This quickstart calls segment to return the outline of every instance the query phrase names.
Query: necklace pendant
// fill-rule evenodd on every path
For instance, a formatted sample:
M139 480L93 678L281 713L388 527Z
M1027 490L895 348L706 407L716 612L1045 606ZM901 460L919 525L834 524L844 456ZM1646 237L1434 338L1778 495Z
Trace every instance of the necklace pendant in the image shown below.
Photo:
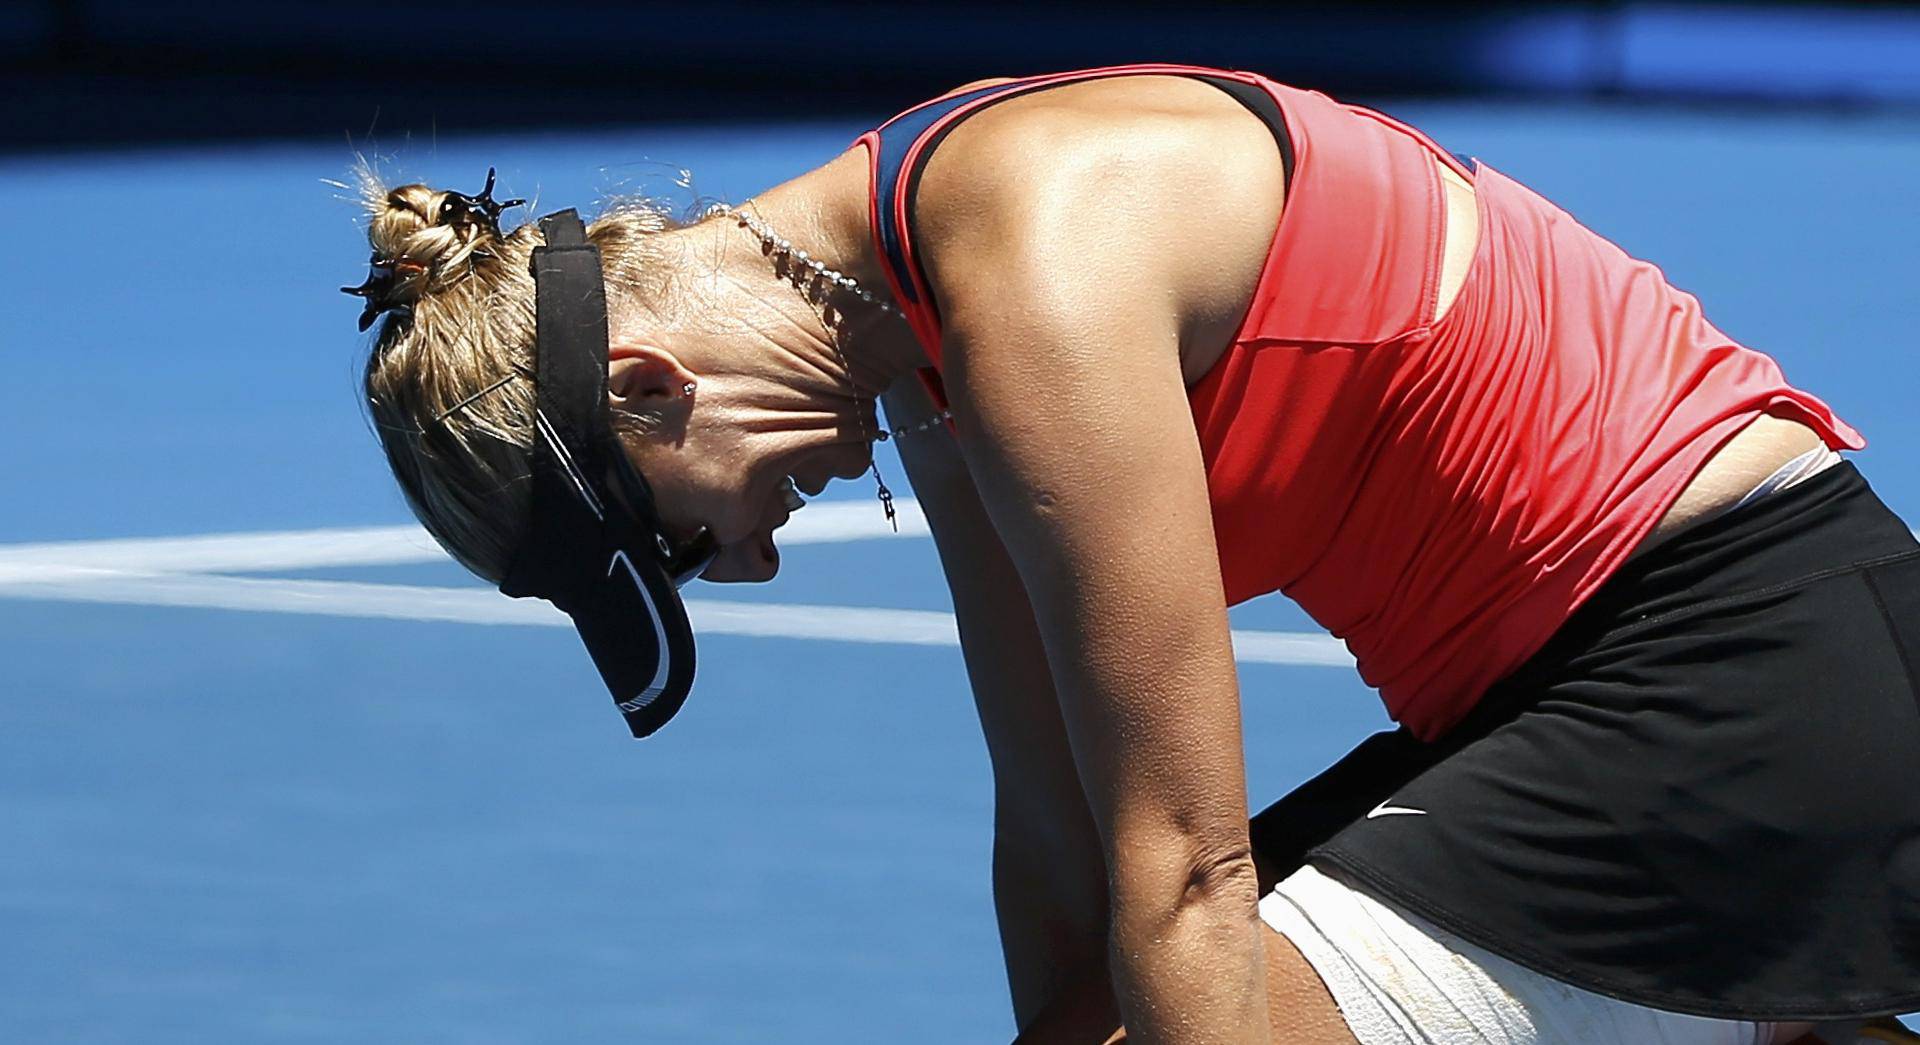
M898 532L897 520L892 495L881 476L876 463L871 465L871 470L877 485L877 494L882 504L885 516L893 531Z

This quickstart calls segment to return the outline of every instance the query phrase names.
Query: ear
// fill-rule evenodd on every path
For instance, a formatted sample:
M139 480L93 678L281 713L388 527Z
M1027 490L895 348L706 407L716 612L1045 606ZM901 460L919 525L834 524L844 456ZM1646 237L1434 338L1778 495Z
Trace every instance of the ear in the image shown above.
M608 385L610 405L637 414L650 412L669 415L691 403L684 390L687 385L696 381L695 376L667 349L651 342L624 335L616 337L609 342Z

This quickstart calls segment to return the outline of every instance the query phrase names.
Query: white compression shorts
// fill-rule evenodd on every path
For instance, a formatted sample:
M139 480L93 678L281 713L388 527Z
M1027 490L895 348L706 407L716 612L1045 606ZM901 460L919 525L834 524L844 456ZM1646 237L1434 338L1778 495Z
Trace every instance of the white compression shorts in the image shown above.
M1614 999L1558 981L1499 957L1308 865L1278 884L1258 905L1263 921L1290 940L1322 978L1360 1045L1574 1045L1786 1045L1775 1024L1712 1019L1663 1011ZM1825 1041L1853 1042L1852 1033L1840 1032Z

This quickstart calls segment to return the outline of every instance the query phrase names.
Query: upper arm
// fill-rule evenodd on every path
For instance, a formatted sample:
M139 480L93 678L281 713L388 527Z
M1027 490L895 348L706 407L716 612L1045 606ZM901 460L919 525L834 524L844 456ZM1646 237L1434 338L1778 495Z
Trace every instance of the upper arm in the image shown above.
M1187 402L1179 352L1182 324L1179 259L1158 248L1179 224L1163 187L1153 183L1152 139L1082 138L1067 149L1056 132L1047 168L952 164L943 183L936 163L926 171L919 207L922 259L940 293L945 377L969 470L1033 605L1078 771L1118 877L1137 870L1160 883L1186 879L1196 861L1234 858L1245 850L1246 818L1236 685L1202 457Z

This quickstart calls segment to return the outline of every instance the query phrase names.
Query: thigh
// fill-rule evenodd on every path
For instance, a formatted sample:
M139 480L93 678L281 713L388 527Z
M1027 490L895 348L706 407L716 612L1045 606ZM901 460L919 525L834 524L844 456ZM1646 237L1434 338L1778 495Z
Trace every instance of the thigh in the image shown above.
M1269 929L1262 934L1266 950L1269 1017L1273 1041L1313 1045L1359 1045L1327 986L1291 940L1281 933Z

